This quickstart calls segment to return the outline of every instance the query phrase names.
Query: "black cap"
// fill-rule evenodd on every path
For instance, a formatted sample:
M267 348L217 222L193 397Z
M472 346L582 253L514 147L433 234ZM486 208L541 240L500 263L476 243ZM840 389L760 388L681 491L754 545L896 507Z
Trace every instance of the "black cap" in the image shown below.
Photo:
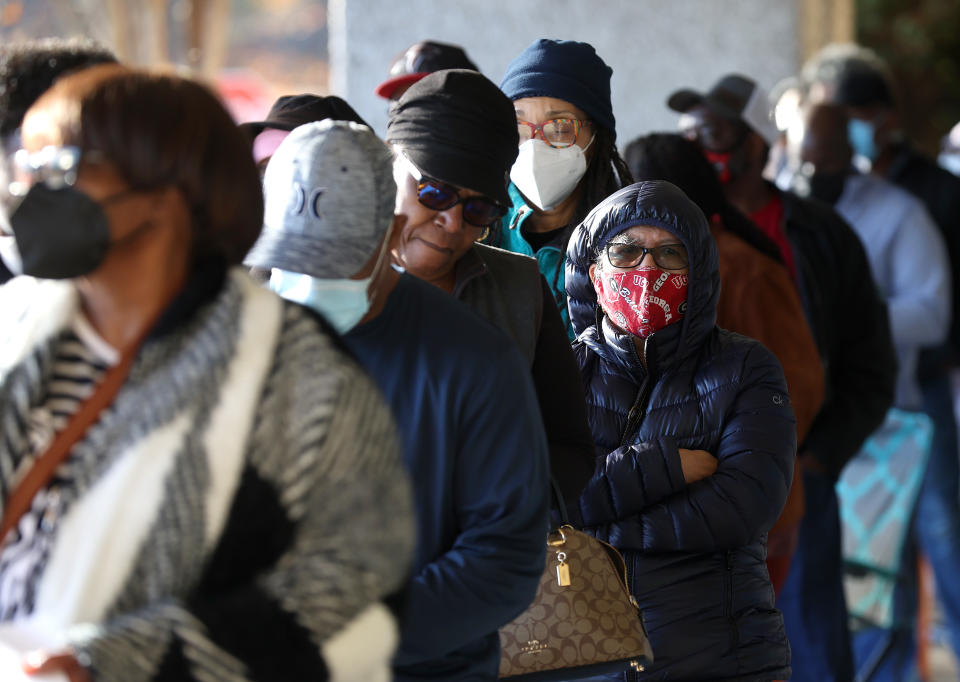
M448 69L464 69L480 71L468 57L461 46L431 41L422 41L412 45L394 59L389 70L389 77L374 90L377 95L386 99L392 99L394 94L400 87L414 83L430 73Z
M408 159L424 174L434 179L479 192L505 207L513 205L506 190L508 174L518 154L519 138L513 104L501 90L481 73L468 70L445 70L430 74L411 86L391 109L386 139L400 147Z
M349 121L369 126L346 101L336 96L323 97L311 94L281 96L272 106L265 120L261 121L243 123L238 126L253 139L266 128L290 131L304 124L330 119L334 120Z
M706 93L700 93L691 89L681 89L670 95L666 104L674 111L685 113L698 106L704 106L719 115L729 119L745 123L769 143L775 139L777 133L771 117L770 105L765 92L751 79L738 74L730 74L723 77Z
M886 76L878 70L865 65L857 64L845 66L837 77L833 101L837 104L853 107L863 107L877 105L888 107L894 107L893 90Z

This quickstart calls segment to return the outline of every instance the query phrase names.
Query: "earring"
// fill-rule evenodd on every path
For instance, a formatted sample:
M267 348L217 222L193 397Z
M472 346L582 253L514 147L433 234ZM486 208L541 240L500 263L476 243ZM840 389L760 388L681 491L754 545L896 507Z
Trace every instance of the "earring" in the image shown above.
M483 232L477 240L477 241L482 243L486 240L490 233L490 227L488 226L486 227L485 227Z

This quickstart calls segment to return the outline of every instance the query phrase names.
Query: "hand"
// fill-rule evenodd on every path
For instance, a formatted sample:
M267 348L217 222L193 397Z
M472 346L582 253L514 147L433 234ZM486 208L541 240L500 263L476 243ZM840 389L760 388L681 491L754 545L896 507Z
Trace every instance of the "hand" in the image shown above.
M692 450L680 448L678 450L681 460L681 465L684 478L687 484L690 484L710 476L716 471L718 463L716 458L710 453L704 450Z
M41 651L35 651L25 656L22 666L24 672L29 675L38 675L54 673L62 673L72 682L92 682L90 675L71 653L48 654Z

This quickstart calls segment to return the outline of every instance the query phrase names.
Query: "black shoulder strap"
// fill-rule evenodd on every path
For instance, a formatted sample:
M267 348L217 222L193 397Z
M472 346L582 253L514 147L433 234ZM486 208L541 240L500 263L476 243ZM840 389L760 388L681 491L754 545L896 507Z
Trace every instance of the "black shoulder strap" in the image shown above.
M569 519L563 496L557 481L552 475L551 477L551 485L558 512L561 520L562 525L571 525Z

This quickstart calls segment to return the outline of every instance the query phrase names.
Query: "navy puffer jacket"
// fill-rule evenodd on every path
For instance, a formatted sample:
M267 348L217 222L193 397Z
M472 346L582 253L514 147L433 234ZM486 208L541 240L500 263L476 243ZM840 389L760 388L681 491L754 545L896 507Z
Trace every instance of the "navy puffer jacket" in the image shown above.
M654 664L632 680L770 680L790 678L790 651L764 560L766 535L781 511L791 482L796 446L795 424L781 367L773 354L756 341L715 327L719 283L717 251L703 214L677 187L663 181L636 183L613 194L595 208L573 234L568 248L566 278L571 317L579 338L573 346L582 372L597 455L603 459L579 502L586 529L624 551L633 593L641 608L655 656ZM648 371L644 369L632 336L618 332L599 310L588 269L608 239L637 224L661 227L676 235L688 249L690 270L685 318L647 337L644 347ZM704 449L718 458L715 474L689 485L684 482L678 448Z

